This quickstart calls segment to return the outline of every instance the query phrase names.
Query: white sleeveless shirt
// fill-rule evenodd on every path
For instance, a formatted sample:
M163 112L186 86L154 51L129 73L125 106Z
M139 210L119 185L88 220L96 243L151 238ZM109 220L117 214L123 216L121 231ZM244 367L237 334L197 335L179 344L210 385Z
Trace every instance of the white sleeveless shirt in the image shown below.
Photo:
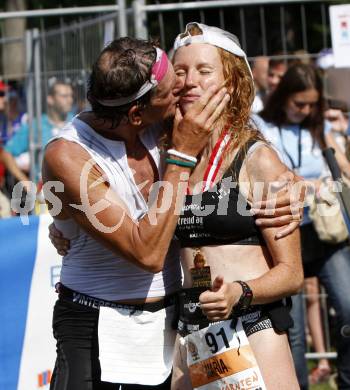
M97 298L109 300L121 300L163 296L173 292L181 287L181 273L178 243L173 240L168 251L163 270L155 274L146 271L138 267L122 256L111 251L93 238L77 225L72 218L64 221L55 219L55 225L71 242L70 249L63 259L60 281L66 286L74 290ZM111 189L116 192L127 207L130 215L135 221L141 219L148 212L148 206L137 186L127 162L126 148L124 142L107 139L98 134L84 122L75 117L54 140L60 138L76 143L86 150L107 176ZM159 129L154 127L146 130L140 135L140 139L151 155L159 171L160 163L160 156L157 144Z

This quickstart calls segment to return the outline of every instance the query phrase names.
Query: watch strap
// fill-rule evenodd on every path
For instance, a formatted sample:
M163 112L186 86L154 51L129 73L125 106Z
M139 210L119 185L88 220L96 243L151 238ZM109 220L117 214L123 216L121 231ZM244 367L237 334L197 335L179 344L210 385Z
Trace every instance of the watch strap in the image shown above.
M234 310L245 311L250 305L252 301L253 297L253 293L251 289L247 283L242 281L236 281L234 282L240 284L240 285L242 289L242 294L237 304L234 308Z

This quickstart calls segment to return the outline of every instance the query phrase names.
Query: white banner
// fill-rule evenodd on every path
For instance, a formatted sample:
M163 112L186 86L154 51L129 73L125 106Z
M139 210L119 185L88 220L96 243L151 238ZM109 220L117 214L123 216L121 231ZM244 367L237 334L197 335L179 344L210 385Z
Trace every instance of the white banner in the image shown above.
M346 67L350 67L350 4L345 5L336 5L330 7L330 19L332 42L335 63L335 67L342 68Z

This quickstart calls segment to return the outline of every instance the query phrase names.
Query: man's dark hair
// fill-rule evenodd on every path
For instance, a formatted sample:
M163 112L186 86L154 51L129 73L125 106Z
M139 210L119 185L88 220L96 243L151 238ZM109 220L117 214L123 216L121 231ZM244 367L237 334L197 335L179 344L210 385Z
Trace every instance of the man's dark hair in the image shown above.
M62 80L56 80L51 84L49 84L48 91L48 95L53 96L54 96L57 91L56 90L57 86L61 85L68 86L72 88L72 86L69 82Z
M322 80L314 67L310 65L300 64L295 64L288 69L274 91L269 97L262 112L259 115L265 120L279 126L286 124L288 120L286 115L285 108L288 100L293 94L305 91L309 89L314 89L318 92L319 96L316 106L312 113L306 117L301 126L308 129L312 136L314 142L318 142L321 147L325 147L323 127L323 120L324 104Z
M276 55L277 58L271 58L269 61L269 69L272 69L278 66L283 65L285 64L288 68L289 62L287 60L281 57L277 57L278 56L283 54L276 54Z
M156 52L155 48L151 42L128 37L124 37L113 41L103 49L96 61L93 65L88 84L87 98L95 115L99 118L112 121L112 127L118 126L122 118L135 103L142 106L146 105L150 100L152 94L152 90L137 100L119 107L107 107L100 104L97 100L117 99L121 97L126 97L138 91L143 84L151 78L151 69L156 59Z

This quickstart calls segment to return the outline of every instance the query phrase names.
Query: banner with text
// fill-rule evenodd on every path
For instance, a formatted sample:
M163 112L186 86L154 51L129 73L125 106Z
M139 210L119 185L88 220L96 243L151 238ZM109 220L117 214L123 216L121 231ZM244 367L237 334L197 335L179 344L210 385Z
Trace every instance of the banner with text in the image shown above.
M55 359L55 341L52 335L52 311L57 296L54 289L54 284L58 281L61 265L61 258L56 252L48 237L48 225L53 221L49 215L29 216L29 225L23 225L19 217L0 220L0 296L2 304L2 319L0 325L0 390L48 390Z

